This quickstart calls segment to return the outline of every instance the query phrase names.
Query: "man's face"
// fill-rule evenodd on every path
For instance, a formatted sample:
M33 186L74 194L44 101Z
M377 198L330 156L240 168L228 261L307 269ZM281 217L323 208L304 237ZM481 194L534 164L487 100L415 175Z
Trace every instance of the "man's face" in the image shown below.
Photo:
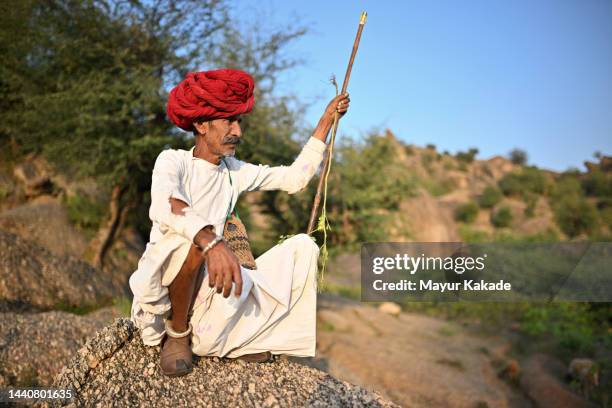
M215 155L224 156L234 156L236 147L241 141L242 134L240 125L241 117L238 115L233 117L221 119L214 119L206 122L198 123L193 123L200 134L204 134L203 140L206 145L209 152Z

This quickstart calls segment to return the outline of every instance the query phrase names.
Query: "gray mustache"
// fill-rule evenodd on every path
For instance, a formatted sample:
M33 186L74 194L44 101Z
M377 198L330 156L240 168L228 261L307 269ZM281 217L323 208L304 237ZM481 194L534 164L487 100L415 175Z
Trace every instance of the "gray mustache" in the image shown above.
M242 141L240 137L234 136L227 136L222 139L222 143L225 144L233 144L238 145L243 142Z

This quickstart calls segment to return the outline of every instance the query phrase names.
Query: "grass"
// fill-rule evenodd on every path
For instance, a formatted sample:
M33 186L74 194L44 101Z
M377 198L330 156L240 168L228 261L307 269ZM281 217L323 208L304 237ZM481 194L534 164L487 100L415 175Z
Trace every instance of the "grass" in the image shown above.
M438 330L438 332L439 334L446 337L451 337L455 335L456 333L456 331L449 327L443 327Z
M419 180L420 185L432 195L432 196L437 197L442 196L454 190L456 186L454 182L450 179L446 179L439 181L429 178L424 178Z
M2 201L9 197L11 193L9 189L5 188L4 186L0 186L0 201Z
M436 360L436 363L444 365L451 367L460 371L465 371L465 367L461 361L459 360L454 360L443 358Z
M340 296L346 298L354 300L361 300L361 291L360 287L333 284L329 283L325 283L322 288L322 293L328 293Z
M335 327L332 323L325 321L320 321L319 324L319 328L323 331L329 332L333 332L337 329Z
M487 232L481 231L467 225L460 225L458 231L462 241L469 243L479 243L486 242L490 241L490 236Z
M119 298L110 299L97 304L81 305L75 305L67 303L63 301L56 304L50 310L58 310L77 315L86 315L100 309L111 305L118 309L118 310L123 317L129 317L131 314L131 300L126 297L117 297Z
M108 306L109 303L96 304L82 305L76 305L70 304L64 301L61 301L54 305L51 309L54 310L62 311L73 314L78 315L86 315L90 313L103 307Z
M130 317L131 315L131 309L132 301L129 299L125 297L121 297L119 298L115 298L113 302L113 304L119 311L123 317Z

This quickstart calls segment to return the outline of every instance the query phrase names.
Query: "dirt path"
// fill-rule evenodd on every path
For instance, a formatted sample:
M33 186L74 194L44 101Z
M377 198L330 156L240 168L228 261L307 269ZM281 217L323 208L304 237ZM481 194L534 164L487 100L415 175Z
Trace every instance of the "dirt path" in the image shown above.
M528 407L532 404L515 388L498 377L497 370L490 364L495 355L508 348L504 341L473 335L459 325L441 320L416 314L403 313L397 317L385 314L373 307L324 294L319 301L318 356L310 362L337 377L377 391L395 402L407 407Z

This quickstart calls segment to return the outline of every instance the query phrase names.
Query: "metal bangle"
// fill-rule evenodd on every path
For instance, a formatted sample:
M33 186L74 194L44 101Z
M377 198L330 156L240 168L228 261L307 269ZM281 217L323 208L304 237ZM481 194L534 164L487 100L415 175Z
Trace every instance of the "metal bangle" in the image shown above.
M204 248L202 254L203 255L204 255L217 244L221 241L225 240L224 239L223 236L217 236L208 244Z

